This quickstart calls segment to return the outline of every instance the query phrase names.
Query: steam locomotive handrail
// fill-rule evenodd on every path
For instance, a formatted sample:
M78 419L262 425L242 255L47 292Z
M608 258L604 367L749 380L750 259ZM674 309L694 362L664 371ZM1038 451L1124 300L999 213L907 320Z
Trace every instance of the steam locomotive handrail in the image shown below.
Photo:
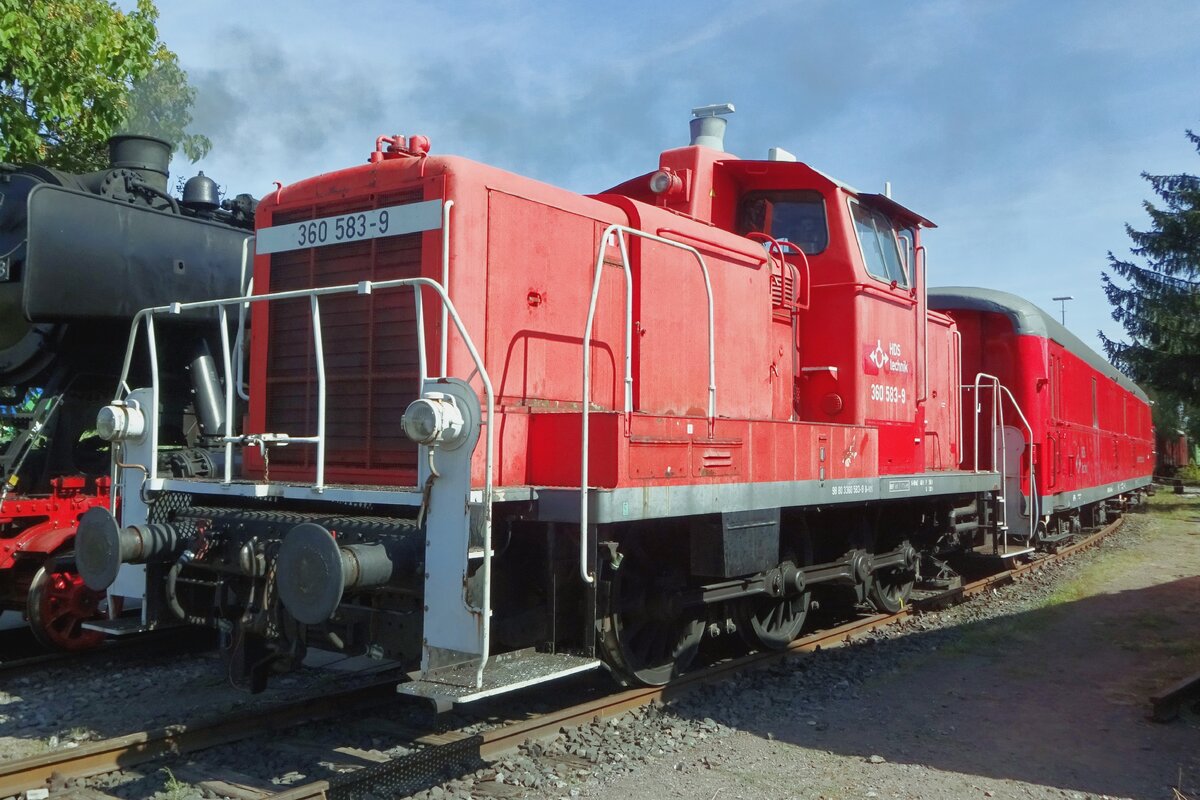
M1009 389L1001 383L999 377L986 373L978 372L973 385L975 406L974 421L974 471L978 474L979 438L978 426L980 410L979 397L984 386L993 390L993 402L992 413L994 428L998 427L1002 438L1004 428L1003 397L1007 396L1025 428L1028 435L1028 459L1030 490L1029 518L1030 522L1029 541L1032 542L1037 521L1033 451L1034 438L1032 428L1019 405ZM1001 440L999 444L1000 474L1001 481L1006 480L1007 450L1005 443ZM1002 507L1004 515L1005 549L1007 551L1007 502ZM993 432L993 468L996 465L998 443Z
M615 232L622 259L622 266L625 276L625 308L624 333L625 343L624 412L628 417L632 411L632 279L625 234L643 238L683 250L694 255L701 269L707 295L708 339L708 413L709 437L713 434L716 413L714 303L711 283L706 263L697 249L689 245L613 222L605 229L598 247L588 314L582 342L583 348L582 425L580 494L580 543L579 570L581 579L590 586L595 580L587 566L588 544L588 490L590 379L590 342L598 299L605 251L609 239Z

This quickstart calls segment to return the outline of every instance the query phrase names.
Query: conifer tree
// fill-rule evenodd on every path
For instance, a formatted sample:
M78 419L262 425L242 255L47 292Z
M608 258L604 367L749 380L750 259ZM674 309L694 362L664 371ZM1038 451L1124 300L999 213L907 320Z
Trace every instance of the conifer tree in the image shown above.
M1130 342L1113 341L1099 334L1111 361L1135 380L1168 395L1182 398L1187 406L1200 406L1200 178L1191 174L1159 175L1143 174L1162 203L1144 202L1151 228L1142 232L1126 224L1126 230L1133 244L1129 251L1136 260L1122 260L1108 252L1109 270L1102 273L1103 288L1113 308L1112 317L1123 326ZM1200 135L1188 130L1186 135L1200 153Z

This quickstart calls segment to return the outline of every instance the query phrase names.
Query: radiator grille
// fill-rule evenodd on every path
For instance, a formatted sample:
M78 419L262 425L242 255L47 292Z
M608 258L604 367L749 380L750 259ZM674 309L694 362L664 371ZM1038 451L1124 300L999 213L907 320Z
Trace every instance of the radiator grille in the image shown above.
M773 311L776 318L790 319L790 314L796 308L795 288L795 274L792 268L786 265L781 266L773 262L770 285Z
M400 288L363 296L346 294L320 298L327 387L326 443L326 481L408 485L416 480L416 445L403 435L400 422L404 409L417 396L418 364L413 291ZM314 436L317 422L317 380L309 299L274 302L270 307L265 409L266 431ZM422 233L272 254L269 292L274 292L354 283L416 277L420 275ZM372 203L331 204L275 216L276 225L424 200L419 190L377 196ZM269 457L272 477L314 479L316 448L310 444L273 449Z

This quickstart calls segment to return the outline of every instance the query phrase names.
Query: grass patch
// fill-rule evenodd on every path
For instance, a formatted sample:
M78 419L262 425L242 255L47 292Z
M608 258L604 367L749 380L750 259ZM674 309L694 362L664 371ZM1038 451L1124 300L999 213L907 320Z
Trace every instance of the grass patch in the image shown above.
M1178 495L1168 490L1160 489L1155 495L1149 498L1148 503L1150 510L1154 515L1164 517L1168 519L1186 522L1200 522L1200 495Z
M191 793L191 787L186 783L178 779L169 768L163 767L159 771L165 773L167 777L164 783L164 794L168 800L185 800Z
M1030 614L1041 608L1032 608L1027 611L1009 616L993 618L985 622L970 625L958 629L959 635L951 642L940 649L940 653L954 655L978 655L994 658L1000 658L1013 648L1033 642L1037 637L1052 621L1050 614Z
M1144 549L1135 551L1113 552L1108 553L1105 558L1090 565L1080 575L1056 588L1043 603L1044 606L1052 606L1079 601L1089 597L1108 592L1125 576L1142 568L1150 561L1150 556Z

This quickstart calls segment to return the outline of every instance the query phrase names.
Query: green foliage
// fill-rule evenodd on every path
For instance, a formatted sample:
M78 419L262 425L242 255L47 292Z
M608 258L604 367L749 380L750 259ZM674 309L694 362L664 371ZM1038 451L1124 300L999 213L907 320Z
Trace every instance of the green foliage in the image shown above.
M184 800L190 793L190 786L186 783L179 780L169 768L163 767L159 771L166 774L163 790L167 800Z
M1142 173L1162 202L1161 208L1149 202L1143 203L1152 223L1149 231L1138 231L1127 225L1126 231L1133 243L1131 254L1145 263L1137 263L1108 254L1110 272L1101 273L1105 291L1113 308L1112 317L1122 324L1130 340L1129 344L1110 340L1100 334L1110 360L1134 379L1161 390L1169 399L1185 399L1184 417L1196 417L1191 412L1191 398L1200 397L1200 178L1190 174L1154 175ZM1200 152L1200 136L1189 130L1186 136Z
M40 163L78 173L98 169L106 164L106 139L125 125L155 124L154 130L141 130L180 144L193 161L208 151L208 139L184 134L194 94L175 57L157 38L157 10L152 0L138 0L136 10L126 13L106 0L0 0L0 161Z
M1181 479L1184 483L1191 484L1200 484L1200 465L1194 464L1189 464L1179 468L1175 477Z
M14 413L29 414L34 410L43 393L40 387L28 389L20 404L9 404ZM0 420L0 445L6 444L15 438L18 427Z
M1147 384L1146 391L1152 402L1152 421L1156 430L1168 436L1177 431L1184 433L1191 442L1200 442L1200 411L1191 397L1171 391L1159 389Z

